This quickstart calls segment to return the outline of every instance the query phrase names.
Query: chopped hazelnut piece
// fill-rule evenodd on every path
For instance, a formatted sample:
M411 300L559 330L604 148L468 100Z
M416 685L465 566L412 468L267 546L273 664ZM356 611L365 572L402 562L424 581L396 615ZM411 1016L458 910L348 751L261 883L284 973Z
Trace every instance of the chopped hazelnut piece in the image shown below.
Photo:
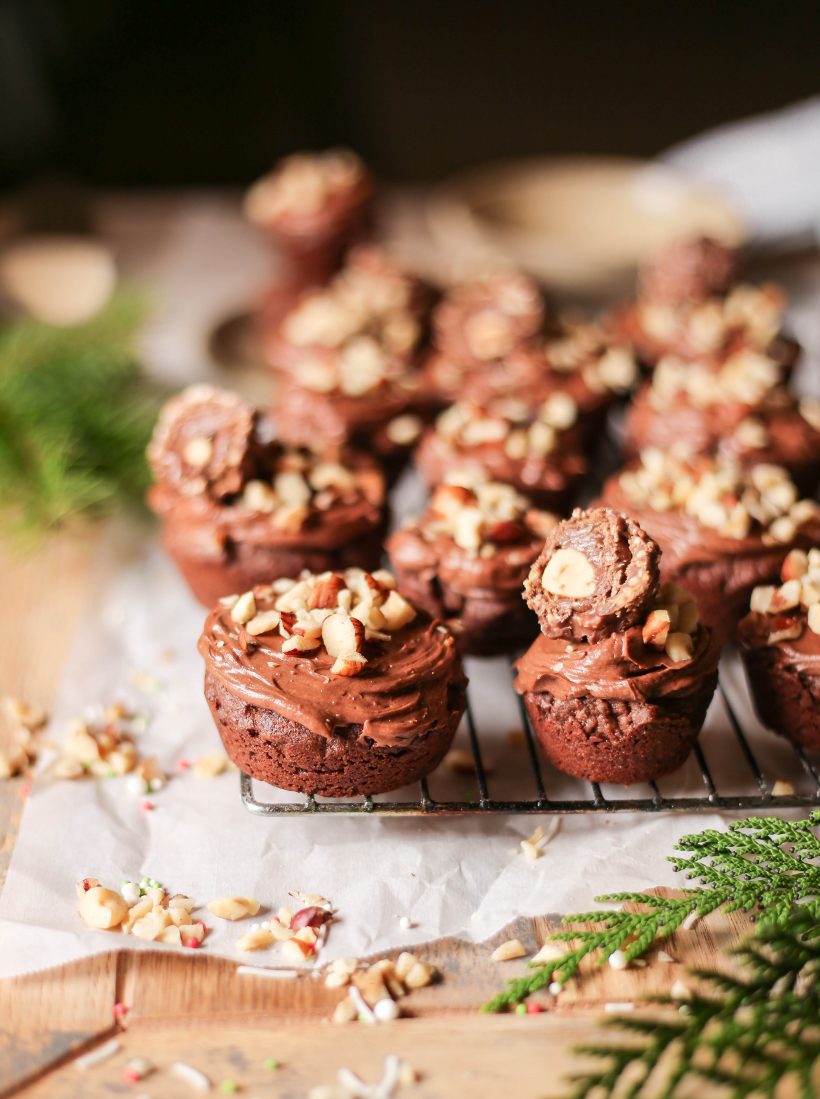
M526 956L528 952L518 939L510 939L500 944L491 954L490 960L495 961L505 961L512 960Z
M207 906L214 916L227 920L237 920L257 914L260 908L260 902L253 898L232 896L225 896L213 899Z

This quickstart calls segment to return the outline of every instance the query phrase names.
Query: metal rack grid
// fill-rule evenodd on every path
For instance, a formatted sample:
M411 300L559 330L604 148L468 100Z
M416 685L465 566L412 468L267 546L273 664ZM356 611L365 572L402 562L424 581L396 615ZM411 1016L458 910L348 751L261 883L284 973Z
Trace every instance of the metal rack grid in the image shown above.
M301 800L260 800L255 794L255 783L274 795L284 793L254 780L244 772L239 775L242 802L251 813L262 816L326 814L344 815L417 816L558 813L602 813L625 812L777 810L820 806L820 760L813 760L799 747L779 738L779 742L791 748L796 769L803 774L810 793L774 792L776 780L758 760L727 689L723 675L717 688L724 703L732 736L731 746L749 773L749 793L737 794L721 793L721 784L714 776L700 742L695 745L693 756L699 770L702 792L695 794L664 795L655 782L648 783L650 797L606 796L598 783L576 781L585 796L551 798L537 743L522 701L518 699L525 742L529 783L534 783L535 797L515 800L502 800L492 797L474 713L469 697L466 715L466 727L477 793L475 799L439 800L431 795L427 779L420 781L418 797L412 800L392 800L390 795L380 795L378 800L368 796L352 799L328 799L307 795Z

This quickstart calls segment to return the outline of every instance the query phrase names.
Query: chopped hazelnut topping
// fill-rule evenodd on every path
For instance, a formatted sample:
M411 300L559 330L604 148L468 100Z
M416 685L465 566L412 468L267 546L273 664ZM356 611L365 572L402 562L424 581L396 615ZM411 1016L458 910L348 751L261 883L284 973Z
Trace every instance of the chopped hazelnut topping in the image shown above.
M765 352L780 329L784 305L783 295L772 285L755 286L747 284L739 284L729 290L725 298L710 298L685 305L672 305L661 301L647 300L639 304L640 322L647 334L663 343L683 344L697 352L704 353L713 352L724 346L733 338L739 338L753 350Z
M245 212L250 221L260 225L267 225L288 214L306 215L315 213L338 194L358 186L364 175L364 166L355 154L347 150L331 150L320 154L294 154L283 159L272 172L254 184L245 198Z
M820 549L814 547L806 551L798 549L792 550L786 557L781 568L781 582L780 586L760 585L752 591L749 610L762 616L771 615L775 621L775 628L769 632L768 643L775 644L779 641L797 639L802 635L805 624L813 633L820 633Z
M632 504L657 511L682 510L704 526L715 529L724 537L741 540L758 531L765 540L788 542L794 538L799 527L820 516L820 508L811 500L797 500L797 491L786 470L778 466L762 464L746 470L726 458L689 455L682 451L662 451L652 448L642 451L639 465L628 469L618 476L619 485Z
M448 481L438 486L433 493L428 510L418 526L424 537L442 535L452 538L454 542L472 556L486 555L487 548L493 553L497 546L522 543L541 537L558 521L556 516L531 507L529 501L509 485L464 474L454 474Z
M351 676L361 673L367 664L367 645L390 641L391 635L416 618L416 609L395 590L395 579L384 569L373 574L352 567L339 573L304 574L297 580L278 581L268 589L256 588L259 599L274 597L274 607L257 611L255 592L247 592L228 606L228 618L240 628L240 638L246 634L260 638L277 631L282 640L281 652L287 656L311 658L323 650L335 660L330 669L334 675Z

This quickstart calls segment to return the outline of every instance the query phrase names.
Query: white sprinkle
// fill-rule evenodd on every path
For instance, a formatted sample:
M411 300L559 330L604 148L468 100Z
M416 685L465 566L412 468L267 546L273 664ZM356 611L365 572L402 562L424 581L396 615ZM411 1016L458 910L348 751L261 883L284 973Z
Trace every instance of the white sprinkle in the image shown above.
M406 930L411 929L414 925L410 918L407 916L401 916L398 921L401 929Z
M141 1056L137 1056L129 1060L126 1065L126 1068L137 1074L140 1079L150 1074L154 1069L153 1063L145 1057Z
M359 990L355 985L351 985L349 989L349 996L358 1010L360 1021L367 1024L375 1024L377 1020L372 1010L362 996Z
M236 968L236 975L247 976L252 976L277 979L294 979L300 976L300 971L277 968L270 968L257 966L241 965Z
M182 1062L176 1062L171 1065L170 1069L170 1073L180 1080L188 1084L197 1091L206 1092L210 1090L212 1085L210 1080L204 1073L190 1065Z
M140 888L136 883L128 881L123 883L121 890L121 894L126 903L130 906L136 903L140 898Z
M348 1068L343 1067L338 1070L337 1075L338 1084L349 1093L353 1099L369 1099L373 1090L373 1086L367 1084L359 1077Z
M563 986L561 983L553 981L555 982L551 982L548 988L549 993L554 996L558 996L563 990Z
M681 930L689 931L700 921L700 914L696 911L692 911L684 920L681 925Z
M629 964L629 961L625 953L621 950L616 950L608 957L608 963L611 968L615 970L623 970L627 968Z
M95 1049L82 1056L77 1058L74 1062L75 1067L80 1070L85 1070L115 1055L122 1048L119 1039L113 1038Z
M691 996L691 989L681 980L676 980L671 987L670 994L673 999L680 1000L688 1000Z
M137 798L143 796L147 792L145 780L138 775L132 774L127 777L126 782L126 789L129 796L133 798Z
M385 1022L394 1020L398 1018L400 1013L398 1004L391 997L385 997L378 1001L373 1008L374 1015L379 1022Z
M613 1013L634 1011L635 1007L635 1002L608 1002L603 1005L603 1009L605 1013Z
M667 952L663 950L660 950L657 955L657 960L661 962L668 963L676 963L678 959L676 959Z

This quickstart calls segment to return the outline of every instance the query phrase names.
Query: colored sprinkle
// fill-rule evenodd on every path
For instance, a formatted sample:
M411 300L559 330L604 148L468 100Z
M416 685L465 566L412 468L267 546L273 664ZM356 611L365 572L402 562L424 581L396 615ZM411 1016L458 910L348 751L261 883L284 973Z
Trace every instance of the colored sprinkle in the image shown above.
M189 760L185 758L182 758L177 761L176 767L178 771L183 772L187 770L192 766Z
M116 1002L113 1006L113 1014L115 1019L121 1020L127 1015L129 1008L124 1002Z
M542 1005L537 1002L531 1001L527 1003L526 1008L528 1014L539 1014L544 1010Z
M148 799L144 799L141 803L140 807L143 812L148 812L153 811L155 807L153 802Z
M234 1094L237 1090L237 1085L235 1081L231 1079L226 1079L221 1082L219 1086L222 1092L226 1094Z
M32 785L29 781L21 785L20 789L20 793L23 798L27 798L31 793L32 789Z
M265 1069L273 1071L278 1069L280 1066L280 1062L274 1058L269 1057L264 1061L263 1066Z
M133 1083L139 1082L142 1078L141 1074L136 1070L132 1068L126 1068L123 1073L123 1078L126 1082Z
M521 1015L527 1014L527 1007L524 1003L520 1003L516 1005L516 1014Z
M194 949L198 948L200 946L200 942L196 937L191 937L184 940L184 945L189 948Z

